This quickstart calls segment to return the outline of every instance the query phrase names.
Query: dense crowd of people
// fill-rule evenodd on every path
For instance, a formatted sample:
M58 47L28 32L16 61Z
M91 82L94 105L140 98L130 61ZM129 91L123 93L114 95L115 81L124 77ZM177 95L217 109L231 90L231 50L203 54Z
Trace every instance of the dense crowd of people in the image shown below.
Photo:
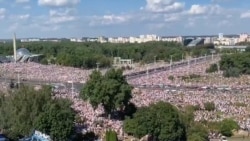
M86 82L87 79L92 70L81 69L77 68L61 66L57 65L44 65L36 63L30 62L26 63L6 63L0 64L0 73L2 77L6 77L16 79L18 79L18 74L21 79L31 80L35 80L51 82L66 82L70 81L77 82Z
M200 109L195 112L195 120L198 121L206 120L211 121L220 121L225 118L234 118L239 124L242 129L250 128L249 115L249 104L250 96L248 96L248 91L240 91L234 92L229 90L227 91L210 91L206 89L199 90L201 89L186 90L178 89L174 90L164 89L153 89L135 88L133 91L133 97L131 100L137 107L146 106L152 103L155 103L159 101L164 101L169 102L179 108L189 105L199 105ZM239 78L222 78L222 72L219 72L208 74L205 71L211 63L217 63L219 59L214 59L210 61L202 63L196 63L171 70L161 72L144 76L134 79L129 80L129 83L133 85L158 85L162 84L167 85L193 85L202 87L203 86L217 86L226 85L229 87L240 87L247 86L250 78L249 76L243 76ZM26 63L18 64L10 63L8 64L0 64L1 69L0 74L4 74L4 76L15 77L17 71L21 72L21 77L22 77L32 80L56 81L63 82L71 80L78 82L87 81L88 77L92 70L86 70L68 67L64 67L55 65L42 65L34 63ZM102 134L104 130L111 128L117 132L119 136L123 136L123 123L119 120L104 118L102 115L104 111L100 105L97 109L93 109L89 102L79 98L79 92L73 91L69 89L54 89L53 92L54 97L67 98L73 101L72 107L79 113L78 125L79 124L79 120L83 122L81 130L83 132L93 131L98 134ZM207 102L214 102L215 106L215 110L211 111L206 111L203 104ZM191 74L195 74L200 76L198 78L190 79L183 79L183 76L187 76ZM145 66L135 71L146 69ZM0 84L0 89L6 85ZM169 79L171 75L174 79ZM133 70L128 71L132 72Z

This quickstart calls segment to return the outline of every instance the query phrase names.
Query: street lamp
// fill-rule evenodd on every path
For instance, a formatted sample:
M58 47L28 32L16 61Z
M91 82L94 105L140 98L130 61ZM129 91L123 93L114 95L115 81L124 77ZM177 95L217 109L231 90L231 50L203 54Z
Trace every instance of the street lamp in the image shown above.
M99 71L99 64L101 63L97 62L96 65L96 70Z
M20 85L20 70L16 70L17 76L17 82L18 80L17 85L18 83L18 89Z
M172 72L172 56L174 55L170 55L170 59L171 57L170 62L170 72Z
M74 90L74 86L73 81L69 81L67 82L72 84L71 87L71 92L72 98L73 100Z
M154 56L154 65L156 65L156 56Z

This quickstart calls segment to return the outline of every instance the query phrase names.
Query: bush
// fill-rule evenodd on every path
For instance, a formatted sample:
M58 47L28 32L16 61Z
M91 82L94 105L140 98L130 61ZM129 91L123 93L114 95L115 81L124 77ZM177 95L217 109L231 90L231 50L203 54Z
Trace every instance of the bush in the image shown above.
M218 65L216 64L211 64L209 68L206 69L206 73L212 73L218 71Z
M174 76L171 75L167 78L172 81L175 79Z
M118 141L117 135L115 131L109 130L107 132L106 130L105 137L105 141Z
M226 69L223 73L223 76L226 77L239 77L240 75L240 70L237 68L230 68Z
M204 106L205 110L210 111L214 111L215 110L215 106L214 102L206 102L205 104L204 102Z
M221 122L220 127L220 131L222 135L229 137L231 137L233 134L232 130L238 130L239 128L239 126L236 121L235 121L231 119L225 119Z

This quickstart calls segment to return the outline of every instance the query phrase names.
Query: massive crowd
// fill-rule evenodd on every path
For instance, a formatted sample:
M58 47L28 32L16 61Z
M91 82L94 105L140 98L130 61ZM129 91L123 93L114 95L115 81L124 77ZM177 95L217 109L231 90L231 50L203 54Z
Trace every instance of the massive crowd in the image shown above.
M0 73L2 77L6 77L16 79L18 79L18 74L21 79L31 80L35 80L51 82L66 82L70 81L77 82L85 82L92 71L92 70L81 69L77 68L61 66L57 65L44 65L36 63L30 62L26 63L6 63L0 64Z
M184 107L187 105L199 105L202 109L195 111L195 120L198 121L204 120L215 121L219 121L225 118L233 117L239 124L242 129L250 128L249 119L250 112L249 109L249 102L250 98L248 95L248 91L218 91L220 90L210 91L206 89L198 89L186 90L178 89L174 90L162 89L153 89L135 88L133 91L133 97L131 101L138 107L145 106L160 101L170 102L178 108ZM133 85L140 85L144 84L151 85L158 85L162 84L167 85L171 84L180 85L194 85L202 87L203 86L215 86L226 85L229 87L242 87L247 85L250 78L247 76L243 76L240 78L222 78L222 74L221 72L210 74L205 73L206 68L208 68L209 64L218 62L218 58L205 63L199 64L194 64L171 70L148 75L135 79L129 80L129 83ZM112 119L108 119L100 116L104 111L100 105L96 110L91 107L90 103L79 98L79 94L80 93L65 89L55 89L53 92L54 97L67 98L73 101L72 107L77 111L79 115L78 124L82 125L81 131L84 132L93 131L96 133L100 134L105 130L111 128L115 130L120 136L124 135L122 127L122 121ZM17 74L11 72L10 70L14 70L18 69L22 72L21 76L28 79L40 79L46 81L66 81L71 80L79 82L88 80L87 79L92 70L85 70L67 67L52 65L46 66L33 63L15 64L9 63L11 64L0 64L1 70L0 74L5 74L3 75L12 77ZM213 111L208 111L204 110L204 102L214 102L216 109ZM182 79L182 76L186 76L191 74L196 74L201 76L194 79ZM174 79L169 79L170 75L174 77ZM5 85L0 84L0 88ZM83 124L79 121L84 121Z

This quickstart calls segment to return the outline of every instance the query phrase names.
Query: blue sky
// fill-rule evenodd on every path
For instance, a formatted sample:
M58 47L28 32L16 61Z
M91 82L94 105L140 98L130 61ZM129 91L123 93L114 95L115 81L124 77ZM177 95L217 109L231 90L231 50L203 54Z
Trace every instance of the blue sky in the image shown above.
M225 34L229 34L250 33L250 4L249 0L0 0L0 38L11 38L14 31L19 38L34 37L81 37L89 36L87 37L106 36L110 37L119 36L137 36L141 34L155 34L164 36L189 35L196 35L217 34L221 32Z

